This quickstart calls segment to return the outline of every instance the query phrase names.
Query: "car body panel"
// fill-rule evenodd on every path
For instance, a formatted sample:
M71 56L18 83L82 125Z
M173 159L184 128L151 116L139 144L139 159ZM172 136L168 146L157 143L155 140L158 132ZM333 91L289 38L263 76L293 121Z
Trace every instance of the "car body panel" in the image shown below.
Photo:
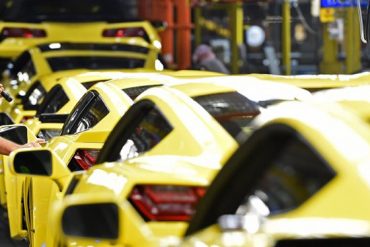
M323 75L325 74L317 75L307 75L285 76L276 75L260 74L249 74L248 76L255 77L262 80L272 80L277 82L290 84L304 88L310 91L314 91L343 87L364 85L365 84L369 84L370 73L365 72L349 75L342 74L334 75Z
M48 149L53 150L54 155L59 156L65 167L74 156L76 150L81 149L85 150L92 149L99 150L102 146L108 135L115 124L134 101L126 94L122 92L122 89L143 86L152 86L165 83L170 83L170 77L157 75L147 78L148 74L144 73L140 76L131 73L123 74L123 76L119 79L97 84L90 89L90 91L96 91L103 98L106 105L110 112L95 126L88 130L72 135L65 135L54 137L47 145ZM38 245L44 243L47 235L47 227L48 217L44 214L49 211L50 203L60 198L61 193L58 188L51 186L46 186L42 180L39 184L39 178L33 178L31 182L32 184L32 191L36 191L32 195L32 199L33 205L25 205L25 207L32 208L37 208L40 210L34 211L25 217L32 219L33 226L29 226L29 228L37 227L38 235L34 237L30 235L33 244ZM48 200L44 200L43 193L47 193L51 196ZM49 179L47 183L53 183ZM53 192L45 192L51 189ZM26 184L26 191L29 186ZM68 185L67 181L64 186ZM37 192L42 190L44 192Z
M131 58L139 58L145 62L143 68L144 69L150 69L154 70L154 59L150 58L147 54L143 54L135 52L109 51L103 50L78 50L78 47L73 49L73 45L77 46L82 44L71 44L72 43L65 44L61 43L61 48L42 52L42 47L35 47L30 50L36 73L30 78L22 74L22 82L20 79L20 75L18 75L18 86L13 86L10 92L14 97L22 91L24 95L30 87L37 82L41 83L45 91L48 92L51 87L55 85L57 80L64 76L72 76L85 71L77 68L74 72L71 67L65 72L53 72L52 69L46 60L49 58L80 57L88 57L92 56L99 57L120 58L124 59ZM15 123L19 123L18 121L24 117L31 117L34 112L23 112L24 110L17 100L10 104L6 103L1 106L2 111L8 113L14 119ZM8 87L11 82L9 81L5 81L3 86ZM67 46L64 50L63 45ZM124 70L124 64L121 69ZM109 69L101 69L105 71ZM68 46L72 46L72 49ZM134 44L129 44L129 46ZM97 44L98 46L102 44Z
M118 120L123 114L125 109L127 109L133 101L124 97L123 93L116 89L103 84L104 85L96 85L90 90L97 90L102 97L104 97L104 103L110 102L106 105L111 112L95 126L90 130L95 134L91 134L87 132L82 132L76 135L64 136L58 136L53 138L47 146L53 150L67 165L77 149L81 148L86 149L99 149L107 136L107 135L103 133L110 130L109 126ZM55 200L54 197L58 197L58 188L54 186L51 180L38 179L32 179L27 186L32 186L32 199L33 205L25 205L25 208L36 208L40 209L31 213L25 217L32 220L33 225L27 227L38 231L41 236L34 239L32 235L29 236L32 243L36 246L40 245L39 239L46 239L47 218L45 217L45 213L49 207L49 202ZM115 105L123 106L121 108L111 107ZM49 195L46 200L44 195ZM80 142L80 139L84 140L85 142ZM49 186L44 186L46 182ZM84 138L85 134L89 137ZM98 129L97 133L94 129ZM29 189L25 188L25 192Z
M230 92L234 92L247 83L244 79L239 82L227 82L223 76L212 79L208 78L189 80L183 78L173 85L148 89L139 96L130 110L133 114L132 108L136 107L136 111L140 112L139 104L148 101L152 102L157 110L162 113L173 128L158 145L134 158L117 163L106 162L102 165L114 171L116 166L132 166L136 169L146 169L153 172L159 172L164 175L182 174L182 177L194 182L207 185L226 161L238 147L238 143L234 139L210 114L191 98L196 96ZM150 222L145 225L141 223L143 219L136 216L135 210L125 209L125 217L130 224L135 224L135 227L126 227L120 234L118 243L112 242L112 246L116 244L123 245L131 245L138 244L135 239L143 239L143 237L138 238L137 234L144 236L148 228L151 234L164 243L172 238L176 239L184 234L186 227L176 228L169 224L164 232L162 227L156 227L160 222ZM81 180L71 196L77 197L81 196L92 202L97 193L103 187L91 185L90 178L85 182ZM292 99L309 97L310 95L307 91L284 85L280 87L280 84L273 84L269 88L282 88L292 89L290 93L274 96L277 98ZM92 245L95 240L81 239L68 236L67 242L71 243L75 242L84 246ZM111 132L110 138L114 136L119 138L127 133L121 132L117 128ZM255 99L270 99L272 94L259 93L263 96L255 96ZM141 241L142 246L150 246L151 238ZM116 195L115 200L122 202L121 195ZM108 179L101 179L99 183L109 183ZM173 184L175 180L171 179L162 181ZM135 119L135 114L124 117ZM122 129L130 125L125 125L122 118ZM268 88L267 84L259 86L261 88ZM135 177L127 181L135 181L139 178ZM152 176L143 178L150 181ZM256 90L249 95L254 95ZM253 89L253 81L250 86ZM132 232L134 228L136 232Z
M47 34L47 38L8 38L2 41L0 45L0 51L1 57L14 59L17 56L23 51L33 46L44 43L69 41L67 42L86 42L86 37L89 37L89 41L96 42L111 42L116 43L125 42L129 42L137 44L145 44L156 52L158 52L161 48L158 35L152 26L147 22L109 23L104 22L82 23L55 23L51 22L39 23L22 23L0 22L0 31L5 27L13 27L18 28L22 27L40 29L44 29ZM140 37L122 38L112 38L102 37L103 29L126 28L131 27L140 27L144 29L148 36L149 40L147 41Z
M370 167L370 127L367 121L370 114L370 100L364 96L369 95L370 86L360 86L351 88L335 89L317 93L312 99L305 102L285 102L272 107L256 118L256 125L261 127L240 148L223 168L210 186L208 192L199 206L197 213L191 222L187 233L192 244L204 242L208 244L215 244L227 234L214 225L206 227L215 222L223 213L234 213L235 209L247 204L241 202L240 197L244 197L243 202L247 201L248 196L258 194L254 191L261 188L258 181L265 179L257 169L257 164L267 170L268 166L260 161L252 162L252 155L264 151L266 156L274 155L269 149L274 148L268 143L273 143L273 138L282 138L283 133L291 133L293 140L299 140L319 158L334 174L334 176L306 199L290 209L275 213L267 218L272 219L295 219L316 217L330 219L338 219L361 220L366 223L370 222L370 215L366 209L366 205L370 203L369 188L370 181L366 174ZM228 200L228 188L245 185L245 194L233 194L235 202L228 205L219 202ZM217 204L222 210L217 213L211 205ZM250 180L248 185L241 180ZM245 162L249 162L250 168L245 166ZM264 162L274 162L274 158ZM283 141L279 141L280 145L285 145ZM284 187L280 192L284 195ZM317 177L323 177L318 172ZM249 172L248 178L244 176ZM207 227L204 231L200 229ZM350 96L347 100L346 95Z
M3 81L4 86L9 89L9 93L15 97L21 91L27 91L30 86L38 80L42 81L46 78L39 78L50 74L59 70L84 69L86 70L90 68L87 64L79 64L80 68L67 67L63 68L55 67L54 69L51 59L77 57L86 57L90 58L95 57L107 57L117 59L125 59L126 63L122 62L121 67L116 64L110 69L122 69L141 66L142 68L154 70L157 57L160 49L140 38L134 38L110 39L100 42L93 43L79 42L75 43L67 42L63 42L40 44L38 46L29 48L27 51L23 52L15 62L9 66L8 75ZM130 64L135 58L142 60L143 64ZM153 43L158 45L159 42L154 36ZM6 111L10 107L6 105L1 108ZM109 69L108 66L103 68L94 68L97 69ZM151 24L145 23L145 27ZM129 58L133 60L127 62ZM71 62L64 62L67 64Z
M121 209L122 217L121 225L124 230L123 233L115 243L111 241L107 243L102 240L102 243L109 244L109 246L122 246L122 244L136 246L158 246L162 237L175 237L181 235L185 231L187 223L183 222L170 222L166 221L162 222L145 222L128 200L128 197L135 185L161 185L165 184L172 185L198 186L203 187L208 184L207 179L197 178L190 175L184 177L184 170L190 172L196 172L191 163L184 160L180 157L172 157L158 156L155 160L143 157L130 160L123 163L107 163L103 165L99 165L84 173L72 195L68 195L61 201L57 203L55 214L59 215L52 219L56 222L60 221L60 209L71 203L90 203L111 198L118 202ZM92 243L88 239L78 238L67 238L63 240L63 244L75 242L82 246L86 246ZM168 166L173 165L177 168L170 172L164 173L160 170L154 168L162 164ZM55 235L60 237L59 226L55 228ZM48 240L55 244L52 235ZM217 172L215 168L212 172ZM95 197L90 196L95 193Z
M19 179L14 176L0 176L3 181L2 184L5 184L5 193L1 193L1 203L7 208L8 218L13 220L9 223L10 235L11 237L20 239L27 236L27 232L23 229L22 224L22 216L18 213L22 208L22 200L9 200L9 195L13 195L13 199L20 199L22 196L22 190L24 178ZM27 128L28 141L36 141L36 136ZM11 174L9 166L5 165L3 167L3 174ZM9 161L9 156L2 155L2 163L6 165Z
M313 240L321 246L327 246L319 240L332 239L338 244L345 243L355 247L356 239L360 240L358 243L364 244L370 242L369 222L365 221L336 218L329 219L327 218L313 217L311 218L285 219L273 219L263 222L256 231L252 232L244 228L232 229L228 231L221 229L219 225L213 225L200 232L195 236L188 237L180 246L186 247L203 245L201 246L252 246L271 247L276 246L279 241L287 241L286 244L289 244L289 240L292 240L291 246L294 240L302 240L296 243L301 244L306 240ZM311 243L315 246L314 242ZM351 244L349 243L355 241Z

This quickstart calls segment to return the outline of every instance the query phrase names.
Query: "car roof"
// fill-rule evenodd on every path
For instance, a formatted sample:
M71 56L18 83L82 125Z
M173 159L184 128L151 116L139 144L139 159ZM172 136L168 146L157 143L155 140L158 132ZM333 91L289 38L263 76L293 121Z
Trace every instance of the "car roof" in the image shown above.
M167 77L165 76L157 76L153 77L145 77L139 78L141 77L135 78L125 78L117 79L106 82L107 84L111 84L121 89L131 88L136 87L154 85L171 85L171 81L173 84L176 80L177 79Z
M257 101L261 101L275 99L289 100L302 99L306 99L312 95L307 91L298 87L281 83L260 80L253 77L239 76L218 76L216 77L211 77L198 79L188 80L183 79L181 83L171 86L171 87L181 91L191 97L227 92L237 91L252 100Z
M177 71L165 70L161 72L161 74L181 78L199 78L217 76L225 76L225 74L217 72L200 70L179 70Z
M343 87L348 86L352 86L366 84L370 83L370 72L363 72L352 75L336 74L324 75L326 74L314 75L302 75L286 76L280 75L258 74L252 74L248 75L262 80L266 80L289 84L304 88L313 91L325 89Z
M313 100L321 102L336 102L344 107L364 120L364 121L368 121L370 118L370 85L361 85L363 86L346 87L326 90L314 93L312 99Z

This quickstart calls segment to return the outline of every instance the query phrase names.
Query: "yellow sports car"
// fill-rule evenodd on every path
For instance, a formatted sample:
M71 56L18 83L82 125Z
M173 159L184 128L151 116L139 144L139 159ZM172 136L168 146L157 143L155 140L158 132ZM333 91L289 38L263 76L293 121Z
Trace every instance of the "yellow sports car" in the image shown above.
M217 172L217 167L196 167L193 162L189 162L179 157L170 157L166 156L134 158L124 163L111 163L95 166L85 173L71 174L67 168L50 151L42 149L22 153L23 157L19 156L15 160L35 157L33 165L24 161L22 167L32 167L38 170L38 166L52 167L53 174L48 174L41 172L37 173L33 170L29 170L29 174L48 176L54 181L53 187L57 187L55 182L64 176L65 180L70 184L66 189L62 205L77 201L87 204L102 202L109 198L118 205L114 221L119 221L120 229L112 229L114 222L109 222L111 218L106 216L111 212L101 213L90 219L92 225L99 215L107 219L106 224L99 225L107 231L116 234L116 241L104 241L107 237L99 233L95 236L87 235L95 239L94 241L88 240L84 241L78 238L70 241L61 239L54 221L57 221L59 209L50 211L49 227L47 231L47 239L46 246L70 246L66 243L74 243L78 246L88 246L97 240L101 246L113 245L120 246L128 245L133 246L159 246L160 241L164 244L168 236L178 236L184 233L189 219L193 213L196 205L205 192L205 187L208 183L207 177ZM84 223L80 222L81 218L77 214L75 220L76 224L85 227ZM39 158L45 161L42 165L39 161ZM16 167L15 172L22 173Z
M370 213L366 208L370 201L369 185L370 180L367 175L370 170L370 127L368 121L370 114L370 85L361 87L337 89L324 92L314 96L314 100L306 102L286 102L272 107L256 118L255 124L261 126L234 154L213 181L201 203L200 203L187 231L187 235L193 234L215 223L221 215L234 213L245 215L253 211L264 217L279 219L284 218L316 217L329 218L343 218L370 221ZM193 242L212 242L211 238L219 239L221 234L218 228L213 226L205 230L199 235L192 235Z
M232 77L229 83L224 83L225 79L230 77L216 77L206 79L214 81L206 83L205 79L195 80L191 83L182 83L178 81L174 86L158 87L144 92L116 126L106 143L110 147L103 147L106 153L110 152L111 155L105 154L112 159L118 160L117 154L122 154L123 160L136 155L138 151L171 156L175 154L188 155L188 161L193 165L187 165L189 172L189 179L203 181L202 186L210 181L216 171L220 168L220 164L238 147L237 140L241 141L248 133L250 120L259 113L262 108L277 101L309 97L309 93L301 89L282 84L268 83L255 83L251 81L239 81L240 77ZM58 137L59 141L49 145L49 152L54 154L58 164L64 172L89 168L95 161L86 149L101 148L96 143L92 146L84 145L76 158L76 148L70 148L80 143L61 141L61 138L75 140L69 136ZM38 208L37 212L31 212L35 232L31 230L31 235L41 235L40 231L48 223L45 214L48 207L34 204L41 202L36 197L46 198L45 191L40 188L50 187L43 184L38 189L32 188L32 206L26 207L26 215L31 208ZM184 222L175 222L169 231L167 225L160 222L157 227L153 222L153 227L150 227L152 233L155 237L171 234L179 236L184 232L186 226ZM164 157L159 157L157 164L163 163L162 167L159 165L151 166L154 170L163 172L177 170L186 174L186 170L174 165L177 163L173 158L166 162ZM118 139L124 139L131 136L122 132L124 126L129 126L128 132L134 131L138 136L129 139L138 144L134 147L122 147L123 143L117 143ZM60 181L59 190L63 193L71 193L77 179L70 181L66 177L65 181ZM138 234L131 237L125 238L124 242L131 243L146 236L140 229L132 229ZM130 216L138 220L135 224L145 225L145 220L133 209L134 215ZM88 138L99 138L95 132L93 137L90 133ZM128 191L124 190L122 195L127 199ZM152 160L153 156L143 156L144 159ZM37 179L33 182L41 183L42 180ZM247 96L251 97L256 101L249 100ZM180 217L172 220L179 221ZM63 149L72 151L67 153ZM91 191L86 186L87 192ZM137 150L138 147L145 150ZM24 198L30 198L26 194ZM91 131L86 131L86 135ZM69 160L74 155L73 160Z
M289 85L257 80L252 77L248 78L243 76L216 76L218 77L188 80L184 83L178 83L172 86L154 88L145 92L130 109L115 127L100 153L98 161L100 163L108 161L125 160L144 153L148 155L157 154L165 154L184 155L194 157L207 157L210 162L223 163L238 146L238 142L243 142L251 130L250 121L266 107L279 101L301 99L311 97L307 91Z
M58 80L57 84L45 95L44 99L41 103L36 112L36 117L28 119L24 122L37 137L48 140L54 136L59 135L62 127L66 119L66 115L70 113L73 107L81 97L85 91L97 83L116 79L120 79L127 81L130 85L132 80L140 80L144 77L153 77L153 81L157 81L161 80L162 83L173 81L177 78L199 78L223 75L218 73L203 71L195 71L189 70L175 71L151 72L145 70L134 72L127 70L123 70L121 71L111 72L107 71L103 72L86 72L70 77L64 77ZM145 83L147 83L149 79L145 79ZM6 124L12 124L11 120ZM159 72L162 76L157 76ZM139 87L142 83L138 83ZM16 119L20 119L19 115ZM137 93L141 92L139 89Z
M126 77L132 74L128 72L86 72L70 77L64 77L59 80L55 86L51 88L44 98L37 110L35 117L23 122L35 135L48 141L50 139L55 136L60 134L63 125L68 115L72 110L75 105L85 92L91 87L100 82L104 82L115 79Z
M53 137L48 144L48 148L55 151L56 154L63 162L64 167L68 167L72 171L76 171L87 169L93 165L99 150L113 127L133 102L133 99L146 89L155 86L165 83L171 77L151 74L152 75L149 79L147 74L143 73L141 79L136 75L132 73L132 78L118 79L109 82L99 83L91 88L80 100L69 115L63 127L61 136ZM56 192L55 188L51 186L49 181L34 179L25 181L10 174L8 167L5 167L5 184L10 231L12 237L25 237L28 233L24 230L27 226L29 239L33 246L41 246L41 241L45 240L47 215L49 204L49 200L55 200ZM25 212L25 222L22 224L22 216ZM7 156L4 156L4 162L7 162ZM45 187L45 181L49 184ZM33 208L39 208L34 212ZM23 205L20 203L23 199Z
M110 0L109 2L102 0L90 1L79 4L72 0L57 1L39 0L27 1L29 0L5 0L0 2L0 68L3 68L10 59L14 59L22 52L30 47L43 43L52 42L86 42L87 38L91 42L103 42L120 43L129 41L136 44L141 43L146 45L150 51L149 55L156 59L158 52L161 48L158 36L154 28L147 22L134 22L133 20L137 19L136 12L136 3L118 0Z
M73 77L66 77L58 80L56 85L45 95L45 98L42 102L36 113L36 117L29 119L24 123L34 135L47 141L55 136L60 135L63 125L68 115L72 110L74 106L86 91L86 88L89 88L99 82L108 81L108 80L122 77L127 74L120 72L88 72L80 74ZM4 174L0 172L0 199L1 205L6 206L6 198L4 186ZM21 119L24 115L25 111L19 111L20 116L15 119ZM0 163L0 170L3 170L3 163ZM30 114L27 118L34 114Z
M265 219L252 213L248 215L224 215L219 218L218 223L204 231L183 241L175 236L161 238L157 239L149 236L150 242L129 243L133 246L181 246L185 247L196 246L248 247L307 246L368 246L370 242L370 225L369 221L337 218L322 218L318 217L271 219ZM67 246L105 246L123 246L124 238L119 233L128 226L125 221L129 203L121 203L126 200L113 195L106 187L107 192L98 194L95 199L83 195L75 196L67 196L62 203L54 205L55 220L50 222L51 226L55 225L53 236L58 239L60 244ZM124 177L132 175L130 168L129 172L120 175ZM90 239L96 239L95 245ZM111 169L109 174L114 174ZM131 183L126 186L131 188ZM141 167L135 170L141 171ZM174 201L172 205L175 210ZM154 203L153 207L158 206Z
M73 75L77 73L81 73L81 69L107 70L108 69L134 69L138 68L143 69L154 69L155 62L148 56L146 47L135 44L102 44L80 43L58 43L56 44L48 44L40 45L27 51L26 54L34 54L27 59L25 65L28 70L24 71L18 66L14 66L15 70L11 72L12 78L16 76L16 80L10 79L9 83L15 87L13 95L17 92L18 97L22 98L21 102L22 106L18 106L18 102L8 103L3 101L1 107L2 111L8 113L15 123L19 123L23 118L32 117L36 109L45 95L60 77Z

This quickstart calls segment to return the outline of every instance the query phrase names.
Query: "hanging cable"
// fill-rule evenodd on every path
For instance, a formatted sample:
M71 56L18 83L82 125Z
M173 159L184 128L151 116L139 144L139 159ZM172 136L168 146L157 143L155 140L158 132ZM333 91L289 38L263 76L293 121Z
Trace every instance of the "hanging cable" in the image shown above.
M314 35L317 35L317 32L313 30L307 22L306 19L303 14L299 5L298 0L292 0L292 5L295 9L296 10L299 17L299 19L302 23L304 28L310 33Z
M367 41L365 37L365 35L363 21L361 7L361 2L362 1L358 0L356 1L356 5L358 12L359 19L361 40L363 43L367 43Z

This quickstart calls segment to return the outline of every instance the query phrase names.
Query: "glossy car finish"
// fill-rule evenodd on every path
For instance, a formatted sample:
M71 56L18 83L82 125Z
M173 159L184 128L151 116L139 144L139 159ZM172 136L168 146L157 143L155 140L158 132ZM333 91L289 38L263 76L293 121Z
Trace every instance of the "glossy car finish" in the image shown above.
M60 79L53 73L53 79L56 78L60 83L69 99L68 103L56 112L61 114L65 113L69 113L74 105L81 96L81 93L86 90L80 85L81 83L88 87L89 87L99 81L106 81L110 79L125 78L121 80L115 80L114 84L121 88L130 88L141 87L136 93L140 93L146 86L163 84L164 83L169 83L175 80L171 75L181 78L191 78L195 76L199 77L206 76L215 76L220 74L215 73L196 71L164 71L162 76L152 72L141 72L133 73L131 69L126 72L88 72L77 75L73 77L67 77ZM37 119L32 118L26 122L26 125L39 137L48 139L47 136L57 134L61 128L61 123L42 123ZM55 104L47 99L42 103L41 107L46 109ZM4 195L2 200L2 205L6 205L5 189L2 189ZM133 98L137 96L134 91L133 90L131 97ZM17 118L21 119L22 117L19 111ZM42 136L37 131L41 129L42 131ZM107 131L110 131L109 125L104 125L108 127ZM77 88L81 88L81 92L76 90ZM44 110L43 109L39 109L41 114ZM56 103L60 104L58 98ZM66 157L71 158L67 153ZM110 124L115 122L108 121ZM117 106L116 104L113 108Z
M234 215L224 215L220 220L227 219L230 228L223 229L222 223L207 228L196 235L188 238L180 245L184 247L197 246L259 246L263 247L286 246L316 246L320 247L327 246L338 246L342 245L353 246L367 246L370 242L369 221L334 218L322 218L318 217L293 219L289 218L281 219L268 219L258 223L253 217L248 216L242 219L241 222L232 222Z
M156 86L164 83L171 77L158 75L147 78L148 74L143 74L140 80L136 74L131 74L127 73L127 78L114 80L109 82L99 83L91 88L79 102L69 116L63 128L61 136L54 137L47 145L48 149L52 150L61 161L64 167L72 171L77 171L90 168L85 166L80 166L78 160L81 156L80 150L90 152L88 155L96 156L107 137L113 127L133 102L133 99L140 93L148 87ZM43 179L32 178L25 181L23 192L24 208L29 239L33 245L38 246L45 242L48 227L47 227L49 204L60 197L60 188L55 187L55 185L52 181ZM16 211L14 211L15 218L22 216L22 208L18 206ZM6 176L6 179L10 184L6 184L8 189L13 178L14 181L14 175ZM67 179L61 186L64 188L68 186L69 182ZM89 161L89 165L94 164L94 158ZM18 197L16 200L18 202L22 199ZM10 199L8 194L8 204ZM34 208L39 209L34 212Z
M140 96L111 133L103 147L98 162L107 161L103 166L112 169L112 173L121 166L126 167L143 168L168 175L182 173L183 178L195 181L203 181L201 185L207 185L222 166L223 162L233 153L238 146L237 138L230 133L227 124L221 121L225 128L218 121L226 119L217 114L218 120L208 113L205 108L214 114L210 106L223 108L224 112L234 117L241 116L248 120L256 115L256 111L262 110L262 101L281 99L290 99L310 97L306 91L289 86L271 83L261 83L257 85L252 81L238 81L239 77L231 77L226 84L225 78L218 77L196 80L186 83L178 82L172 86L149 89ZM133 208L126 211L121 224L125 226L132 225L136 227L125 227L120 231L117 242L110 243L120 245L128 245L141 243L149 247L153 237L159 241L166 241L175 236L179 237L183 235L187 224L183 222L147 222L138 209ZM72 193L73 198L84 197L86 204L94 202L99 187L89 186L91 174L88 174L86 179L80 181L77 188ZM230 105L237 106L223 97L215 98L205 103L196 103L201 102L199 97L229 94L230 92L242 106L236 111ZM91 245L96 240L76 238L70 236L63 240L69 243L75 242L84 246ZM129 194L125 193L121 199L123 189L118 190L115 200L125 207L132 207L132 205L126 206ZM261 106L255 105L242 97L249 96L256 100L260 99ZM176 181L171 178L161 181L165 184L170 184ZM129 176L126 181L137 181L136 177ZM118 160L128 160L124 162L110 163ZM278 96L271 98L274 91ZM140 134L132 138L132 133ZM137 144L131 146L124 143L132 143ZM259 91L262 89L269 89L270 91ZM251 129L245 128L246 134ZM248 88L255 88L249 92ZM249 104L249 111L245 108Z
M56 84L54 92L41 106L41 109L37 112L40 114L46 112L51 112L55 110L60 114L67 113L71 111L74 105L82 96L86 92L86 88L82 85L80 81L72 79L70 80L61 80ZM33 118L26 121L25 124L28 128L32 136L48 139L47 137L60 134L60 131L63 125L62 123L41 123L37 118ZM0 200L2 206L6 206L5 184L4 181L4 173L0 173ZM0 163L0 169L3 170L4 168L4 163ZM42 134L40 137L39 132L42 128ZM22 118L25 116L22 114L18 118Z
M236 76L230 77L218 77L189 80L183 83L178 83L172 86L154 88L144 92L116 126L107 141L99 157L99 162L122 160L141 154L148 155L166 154L182 155L206 159L210 163L223 163L238 146L238 141L242 142L251 130L251 126L248 125L249 121L270 104L283 100L294 100L311 96L307 91L288 85L269 82L262 83L252 78L248 79ZM156 139L151 145L151 139L145 140L145 136L135 136L136 128L143 129ZM138 139L137 148L133 142L132 138ZM140 142L145 142L144 148Z
M106 82L114 79L118 79L126 76L133 72L110 72L86 72L78 74L74 76L61 78L53 88L49 90L36 112L36 116L24 122L37 137L48 140L54 136L59 135L64 123L42 122L39 119L40 115L45 113L54 114L69 114L78 101L89 88L100 82ZM59 134L52 135L47 133L49 130L55 132L59 130ZM40 130L45 133L39 134Z
M42 114L46 113L65 114L69 114L75 105L87 90L86 89L97 83L121 77L125 74L121 72L87 72L71 77L64 77L58 80L57 81L55 86L47 93L38 110L36 111L36 117L27 120L24 123L34 135L47 141L54 136L60 135L64 122L60 123L55 123L51 121L45 121L41 122L38 117ZM5 186L4 182L0 183L1 205L6 206ZM24 116L27 111L19 111L16 120L26 117L31 117L35 111L32 111L32 114ZM0 181L5 181L4 180L3 173L0 176ZM0 169L3 169L3 164L0 164Z
M41 102L46 93L61 77L74 75L88 69L100 70L117 69L121 70L126 69L154 69L155 60L149 55L149 49L143 44L128 44L121 42L120 44L100 43L52 43L40 45L29 50L22 54L14 64L10 72L10 76L4 85L16 99L16 95L24 95L22 100L16 100L10 104L5 102L1 105L3 112L8 113L15 123L24 117L31 117L35 109Z
M129 11L130 8L125 1L111 1L109 7L105 1L97 1L85 4L79 10L72 0L64 1L62 6L59 2L51 3L46 1L40 0L30 2L21 0L17 1L10 0L0 3L0 53L2 67L7 60L16 58L22 52L30 47L40 44L50 42L86 42L86 37L92 42L105 42L119 43L129 41L132 43L146 43L155 54L161 49L158 36L154 28L147 22L143 22L133 21L132 11Z
M62 244L68 246L73 243L82 246L87 246L93 244L92 240L79 237L63 238L59 231L59 225L61 221L61 208L75 203L88 205L93 203L102 202L108 199L119 204L120 212L119 222L120 228L118 238L113 241L104 241L104 239L99 239L99 244L107 246L120 246L124 245L141 246L157 246L163 244L167 241L171 242L171 238L182 235L186 229L187 224L186 221L174 220L156 220L144 219L145 216L138 211L137 206L132 203L132 195L137 188L141 186L161 187L163 191L167 190L174 194L185 189L197 188L199 190L198 199L193 199L195 204L204 192L203 188L209 183L207 178L214 175L218 169L209 167L195 168L194 162L185 160L181 157L155 156L134 158L128 161L115 163L109 163L95 166L83 174L79 175L77 187L76 185L72 191L68 191L63 199L58 201L54 207L51 223L54 227L51 233L48 237L47 245L53 245ZM168 206L174 206L181 207L181 199L179 203L167 201ZM188 206L188 202L183 199L182 203ZM195 196L189 193L187 197L193 198ZM185 196L180 193L178 197ZM173 188L179 187L178 191ZM173 213L173 218L177 215ZM165 208L166 203L162 204ZM190 206L187 210L191 210Z
M30 184L26 180L25 184L23 179L17 178L11 174L7 167L5 169L5 186L6 190L8 215L9 219L10 231L12 237L21 236L26 237L28 233L24 230L26 226L22 224L22 206L21 201L24 196L23 191L31 191L26 188L21 189L26 184ZM99 97L104 97L103 99L109 102L108 107L112 108L112 105L116 104L124 106L125 109L131 104L132 100L125 98L122 92L115 88L104 84L100 86L96 85L94 89L101 94ZM104 123L106 124L114 120L112 119L117 118L124 113L124 109L115 109L110 109L111 114L104 119L109 119ZM69 140L69 138L59 137L59 139L68 140L68 144L64 142L61 144L56 144L57 140L51 142L50 146L56 145L59 149L63 146L65 150L72 143L74 143L74 140ZM33 191L42 195L40 199L46 204L45 196L48 194L43 193L44 191L48 192L51 188L50 187L40 186L42 188ZM97 138L103 138L99 133L91 135ZM84 139L89 142L95 141L90 139L91 136ZM86 134L86 132L82 132L78 137L82 136L82 139ZM4 160L7 160L8 156L4 156ZM91 144L87 147L94 146L94 144ZM106 125L102 125L104 130ZM40 213L45 214L41 210ZM119 96L114 96L118 93ZM71 114L75 112L73 110ZM35 199L36 203L37 199Z
M209 241L211 235L215 239L220 239L222 234L217 227L209 227L197 237L197 232L215 223L221 215L234 213L247 214L250 205L257 201L259 205L257 212L266 217L295 219L303 217L341 218L370 221L370 214L363 208L370 202L367 172L370 167L370 155L368 151L370 147L370 128L367 120L370 115L368 97L370 90L368 86L353 88L333 89L314 96L315 100L304 102L286 102L272 107L256 118L256 124L262 126L239 148L222 169L209 188L188 228L187 233L195 241ZM207 240L201 236L207 236Z
M343 74L335 75L327 75L323 74L319 75L307 75L285 76L278 75L260 74L248 74L247 77L252 76L259 79L264 80L272 81L289 84L304 88L312 92L333 88L347 87L352 86L357 86L362 85L369 84L370 74L369 72L356 73L358 74L348 75Z

